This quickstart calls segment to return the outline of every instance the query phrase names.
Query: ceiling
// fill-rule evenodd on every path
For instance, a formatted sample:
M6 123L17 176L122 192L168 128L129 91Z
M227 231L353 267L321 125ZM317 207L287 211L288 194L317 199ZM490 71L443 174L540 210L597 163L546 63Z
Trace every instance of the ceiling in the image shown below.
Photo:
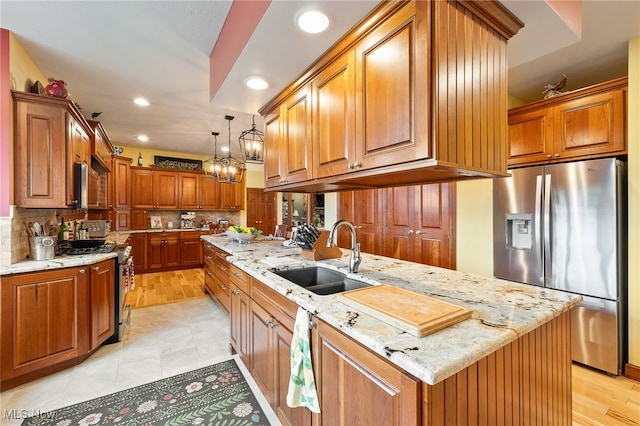
M228 1L21 1L1 0L0 5L0 26L11 31L45 76L65 80L72 100L78 103L87 119L96 111L114 144L204 155L213 154L212 130L219 132L218 145L226 145L231 138L232 151L237 155L237 139L241 131L251 128L253 116L260 130L264 122L257 111L300 74L310 64L377 5L378 1L354 0L291 1L273 0L255 28L250 19L236 21L229 33L251 35L240 54L228 53L231 68L211 101L209 57L215 45L217 52L233 52L229 45L216 43L232 4ZM502 2L526 25L509 43L509 93L528 103L541 98L544 85L559 80L564 72L568 78L565 90L571 90L626 75L628 40L640 36L640 1L582 1L582 33L577 36L544 0L506 0ZM333 22L326 33L314 35L301 33L294 25L294 15L300 8L314 4L329 12ZM249 74L266 77L270 87L263 91L251 91L242 83ZM151 105L142 109L131 102L137 96L147 97ZM149 135L149 143L136 141L137 134ZM230 123L223 117L228 114L236 117Z

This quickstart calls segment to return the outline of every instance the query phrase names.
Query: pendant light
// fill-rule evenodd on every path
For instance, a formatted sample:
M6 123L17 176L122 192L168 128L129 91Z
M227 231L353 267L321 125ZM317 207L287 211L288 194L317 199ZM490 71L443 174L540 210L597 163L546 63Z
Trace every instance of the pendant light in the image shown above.
M253 121L251 129L242 132L239 138L239 142L243 160L247 163L263 164L264 160L264 133L256 129L255 120L255 116L252 116Z
M219 134L219 132L213 132L211 133L214 137L214 157L210 158L204 162L204 167L203 167L205 175L215 178L218 178L217 174L219 166L219 160L217 156L217 137Z
M236 184L241 183L246 166L244 162L236 159L231 156L231 122L235 117L226 114L224 119L228 120L229 135L228 142L228 156L217 161L217 165L213 168L218 170L216 172L218 181L224 183Z

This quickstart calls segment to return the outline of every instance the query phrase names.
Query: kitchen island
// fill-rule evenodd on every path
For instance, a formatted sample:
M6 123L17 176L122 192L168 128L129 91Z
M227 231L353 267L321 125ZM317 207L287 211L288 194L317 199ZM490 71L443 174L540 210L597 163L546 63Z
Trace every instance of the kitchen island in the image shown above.
M317 295L278 276L270 270L274 267L298 267L317 263L301 256L301 249L283 247L280 241L256 241L250 244L238 244L223 236L204 236L205 241L229 253L228 261L248 275L311 313L314 317L421 382L419 416L424 424L436 424L454 419L463 423L475 423L483 419L502 422L546 422L556 419L561 423L571 422L571 402L570 309L582 300L575 295L378 256L364 254L359 272L349 276L375 284L384 283L436 298L472 310L471 318L422 338L415 337L341 302L337 295ZM347 272L349 251L343 250L343 258L318 261L325 266Z

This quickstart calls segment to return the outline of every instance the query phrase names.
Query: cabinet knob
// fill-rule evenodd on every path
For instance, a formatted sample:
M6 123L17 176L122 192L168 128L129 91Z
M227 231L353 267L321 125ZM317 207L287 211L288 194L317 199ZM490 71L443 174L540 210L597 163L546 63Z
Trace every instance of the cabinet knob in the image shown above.
M347 165L347 169L349 170L353 169L354 165L353 167L353 164L349 163Z
M416 230L415 234L418 235L422 234L423 233L419 230Z
M356 168L357 168L361 167L361 163L359 162L355 162L353 165L354 170Z
M411 229L409 229L408 232L409 235L411 235L415 232Z
M99 267L97 266L90 268L95 271L99 271Z
M233 289L232 294L236 296L240 294L241 292L238 290L234 290Z
M78 272L81 274L85 274L85 269L80 269Z
M552 159L552 155L551 154L547 154L546 158L550 159L551 157Z
M559 153L555 153L554 156L556 158L558 158L560 156Z

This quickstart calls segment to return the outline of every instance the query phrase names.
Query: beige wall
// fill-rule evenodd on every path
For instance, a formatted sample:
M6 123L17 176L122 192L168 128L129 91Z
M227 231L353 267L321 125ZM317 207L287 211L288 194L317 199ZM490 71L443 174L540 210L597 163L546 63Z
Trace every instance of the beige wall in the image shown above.
M629 251L629 271L628 276L629 290L628 295L629 317L629 363L640 367L640 265L638 261L640 257L640 122L640 114L640 37L630 41L629 48L629 59L628 138L628 175L629 191L628 207L629 227L628 231Z

